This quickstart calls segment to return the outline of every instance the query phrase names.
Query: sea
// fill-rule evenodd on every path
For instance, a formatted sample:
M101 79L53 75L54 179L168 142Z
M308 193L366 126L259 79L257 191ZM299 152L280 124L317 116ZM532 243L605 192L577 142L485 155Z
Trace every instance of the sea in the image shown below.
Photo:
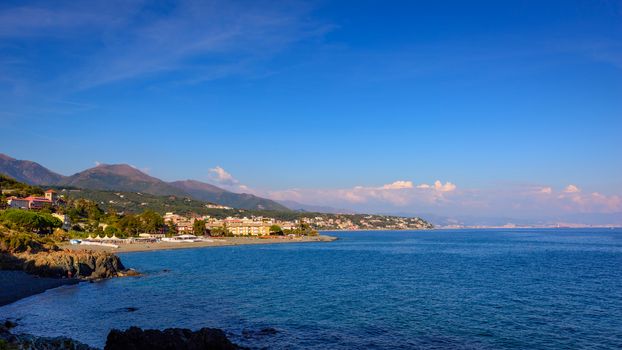
M103 347L110 328L124 329L133 326L160 329L175 327L195 329L210 327L223 329L235 343L257 349L622 349L622 229L502 229L466 230L330 232L340 240L324 243L298 243L220 247L119 254L125 265L141 271L144 276L123 278L56 288L0 308L0 318L18 319L16 331L45 336L67 336L97 347Z

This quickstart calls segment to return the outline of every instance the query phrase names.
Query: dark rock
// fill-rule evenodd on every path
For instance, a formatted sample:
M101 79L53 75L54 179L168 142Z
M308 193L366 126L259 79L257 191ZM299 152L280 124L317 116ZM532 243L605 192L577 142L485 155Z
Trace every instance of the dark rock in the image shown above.
M143 330L137 327L132 327L124 331L114 329L109 333L104 350L173 350L177 349L184 350L198 350L202 349L225 350L241 349L235 344L228 339L223 331L218 329L204 328L197 331L192 331L188 329L170 328L163 331L159 330Z
M262 328L261 330L257 331L245 329L242 332L242 336L246 338L250 338L268 336L274 335L278 333L278 332L279 331L274 328L270 327L265 327L267 328Z
M137 271L131 268L130 268L123 271L117 273L117 275L121 277L130 276L141 276L141 274Z
M97 349L69 338L63 337L40 337L27 334L12 334L6 326L5 328L6 321L5 324L0 324L0 349L17 349L40 350L97 350Z
M10 320L5 320L4 325L5 328L8 329L15 328L17 325L18 324Z
M261 335L274 335L278 333L278 332L279 331L274 328L270 327L266 327L266 328L261 329L259 333Z
M138 308L134 307L126 307L121 310L129 312L134 312L138 310Z

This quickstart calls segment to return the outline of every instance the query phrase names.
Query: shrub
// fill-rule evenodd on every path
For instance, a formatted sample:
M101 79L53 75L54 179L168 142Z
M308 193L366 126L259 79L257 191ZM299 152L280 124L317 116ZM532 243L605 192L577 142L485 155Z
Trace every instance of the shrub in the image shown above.
M63 224L61 220L49 214L43 213L38 213L33 211L14 209L10 209L0 213L0 221L8 227L12 229L29 231L30 232L50 232L55 228L60 228Z
M37 251L44 250L44 243L46 242L41 241L38 237L32 234L18 233L20 234L14 234L2 236L0 238L0 250L11 252L11 253L29 251Z

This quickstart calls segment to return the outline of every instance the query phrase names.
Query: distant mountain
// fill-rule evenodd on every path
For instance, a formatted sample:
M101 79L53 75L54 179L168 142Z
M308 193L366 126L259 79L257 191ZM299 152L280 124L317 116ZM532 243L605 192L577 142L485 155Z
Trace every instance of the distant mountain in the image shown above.
M289 211L290 209L272 200L267 199L244 193L241 194L228 191L210 184L194 180L187 180L183 181L176 181L169 184L189 194L194 198L205 201L212 202L236 208L262 210Z
M150 176L131 166L126 164L102 164L97 166L64 178L56 184L58 185L88 189L118 191L141 192L157 195L166 195L189 196L187 193L157 178Z
M207 201L240 209L289 211L288 208L274 201L249 194L240 194L231 192L209 184L193 180L179 181L168 183L146 174L128 164L104 164L82 171L70 176L64 176L51 171L37 163L24 160L17 160L6 155L0 153L0 173L31 185L46 185L63 186L94 190L133 192L141 192L156 195L173 195L183 197L192 197L198 200Z
M65 177L52 171L51 171L38 163L26 160L18 160L1 153L0 154L0 173L4 174L18 181L33 185L44 185L55 184L61 181Z
M356 214L357 212L353 210L347 209L340 209L327 206L311 205L300 203L295 201L287 200L281 200L277 202L288 208L295 211L308 212L322 213L343 214Z

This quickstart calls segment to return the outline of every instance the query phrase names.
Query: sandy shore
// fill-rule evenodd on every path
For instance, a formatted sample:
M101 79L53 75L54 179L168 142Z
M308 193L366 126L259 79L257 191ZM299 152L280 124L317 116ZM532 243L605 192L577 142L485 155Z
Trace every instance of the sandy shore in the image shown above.
M0 306L5 305L26 297L44 292L46 290L58 287L64 285L80 283L80 281L76 279L67 279L45 278L28 274L22 271L18 271L0 270Z
M65 244L60 247L75 250L89 249L95 251L104 251L116 253L135 252L159 250L182 249L208 247L243 245L266 244L304 243L319 242L328 242L336 240L336 237L321 235L319 236L307 236L295 238L283 237L272 237L264 239L253 237L228 237L216 238L211 242L176 243L172 242L143 243L121 244L117 248L93 245L75 245Z

